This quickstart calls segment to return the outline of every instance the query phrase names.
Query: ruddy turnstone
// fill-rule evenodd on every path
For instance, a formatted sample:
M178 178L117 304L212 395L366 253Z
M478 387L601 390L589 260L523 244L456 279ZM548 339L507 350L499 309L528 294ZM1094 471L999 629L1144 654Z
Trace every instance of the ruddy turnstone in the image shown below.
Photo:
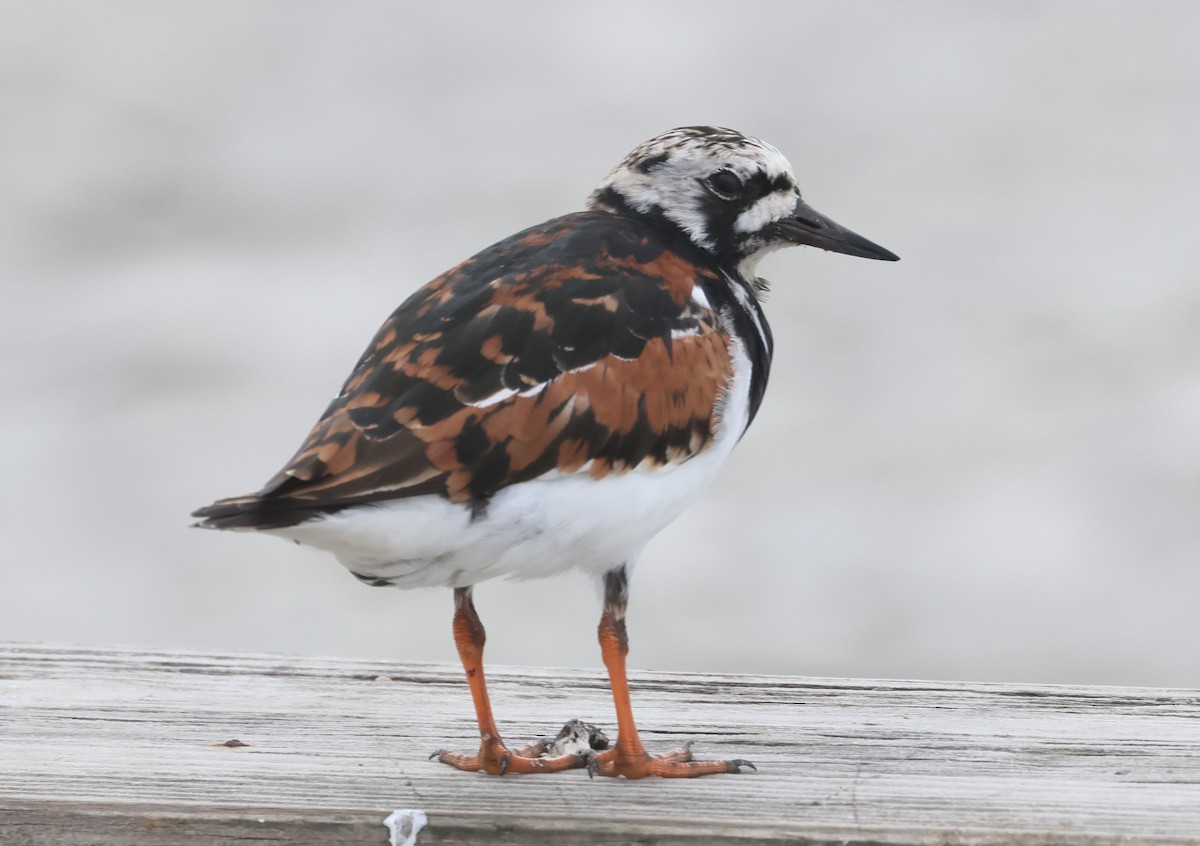
M640 743L629 700L625 617L631 569L646 542L682 512L707 485L755 416L763 396L772 355L772 337L759 300L766 283L755 275L759 260L774 249L801 244L872 259L897 260L897 256L819 214L802 200L789 163L776 148L731 129L700 126L673 129L638 146L598 184L583 210L528 228L478 253L421 288L388 318L294 458L257 493L218 501L195 512L202 527L266 532L332 552L360 581L373 586L454 588L453 634L474 701L482 741L477 754L435 753L442 763L494 774L549 772L583 766L600 775L685 777L740 770L747 761L694 761L687 749L654 757ZM483 671L484 630L472 602L473 585L489 578L546 576L577 566L602 581L604 600L598 635L616 706L618 737L613 748L597 753L546 755L537 746L515 752L506 747L493 719Z

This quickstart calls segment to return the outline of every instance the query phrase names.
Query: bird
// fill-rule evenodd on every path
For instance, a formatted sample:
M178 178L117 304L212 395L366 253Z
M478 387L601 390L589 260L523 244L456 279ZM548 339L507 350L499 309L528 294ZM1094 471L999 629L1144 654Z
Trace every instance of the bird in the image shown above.
M388 317L293 458L256 493L216 501L193 512L201 528L259 531L330 552L359 580L370 586L453 588L453 635L476 710L481 746L472 755L443 750L430 757L455 768L495 775L543 773L586 767L590 775L621 777L692 777L754 768L747 760L694 761L689 747L652 756L640 740L630 701L626 617L631 571L646 543L691 504L712 479L759 411L772 362L773 338L761 304L767 283L755 273L761 258L780 248L805 245L857 257L894 262L899 257L814 210L801 196L792 167L776 147L737 131L713 125L668 130L638 145L598 183L582 210L527 228L477 253L417 290ZM604 596L597 634L615 705L618 738L612 747L558 754L537 743L516 750L505 745L492 712L482 663L486 632L473 603L473 587L489 578L542 578L573 568L593 576Z

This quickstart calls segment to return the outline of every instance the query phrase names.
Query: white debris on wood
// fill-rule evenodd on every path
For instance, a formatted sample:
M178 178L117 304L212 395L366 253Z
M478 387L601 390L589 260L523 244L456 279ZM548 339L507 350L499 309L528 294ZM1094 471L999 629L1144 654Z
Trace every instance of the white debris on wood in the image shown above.
M427 817L424 811L412 809L396 809L384 821L384 825L389 829L391 846L415 846L418 833L427 825Z

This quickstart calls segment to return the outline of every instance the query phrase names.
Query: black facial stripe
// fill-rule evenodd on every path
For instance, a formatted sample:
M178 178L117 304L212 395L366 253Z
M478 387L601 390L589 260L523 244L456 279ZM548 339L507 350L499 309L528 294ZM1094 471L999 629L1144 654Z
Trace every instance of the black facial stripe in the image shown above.
M772 177L761 171L757 171L751 177L746 180L746 197L751 203L768 195L775 192L793 190L794 186L792 180L785 174L778 174Z
M779 190L786 191L793 190L795 187L793 180L785 174L780 173L771 180L771 186L772 190Z

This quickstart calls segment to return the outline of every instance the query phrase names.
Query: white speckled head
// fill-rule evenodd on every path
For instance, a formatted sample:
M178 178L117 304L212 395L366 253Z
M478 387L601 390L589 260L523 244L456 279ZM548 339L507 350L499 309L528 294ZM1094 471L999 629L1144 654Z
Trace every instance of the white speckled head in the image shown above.
M696 245L738 265L791 242L770 232L770 227L792 213L800 196L790 164L774 146L733 130L718 127L699 126L673 129L642 143L602 180L589 198L589 208L665 219L684 233Z
M706 126L673 129L637 146L594 190L587 203L591 210L638 217L655 226L673 230L713 256L716 263L756 289L765 284L754 276L757 262L769 252L785 246L808 245L853 256L890 261L898 260L895 254L836 223L803 202L789 163L775 147L730 129Z

